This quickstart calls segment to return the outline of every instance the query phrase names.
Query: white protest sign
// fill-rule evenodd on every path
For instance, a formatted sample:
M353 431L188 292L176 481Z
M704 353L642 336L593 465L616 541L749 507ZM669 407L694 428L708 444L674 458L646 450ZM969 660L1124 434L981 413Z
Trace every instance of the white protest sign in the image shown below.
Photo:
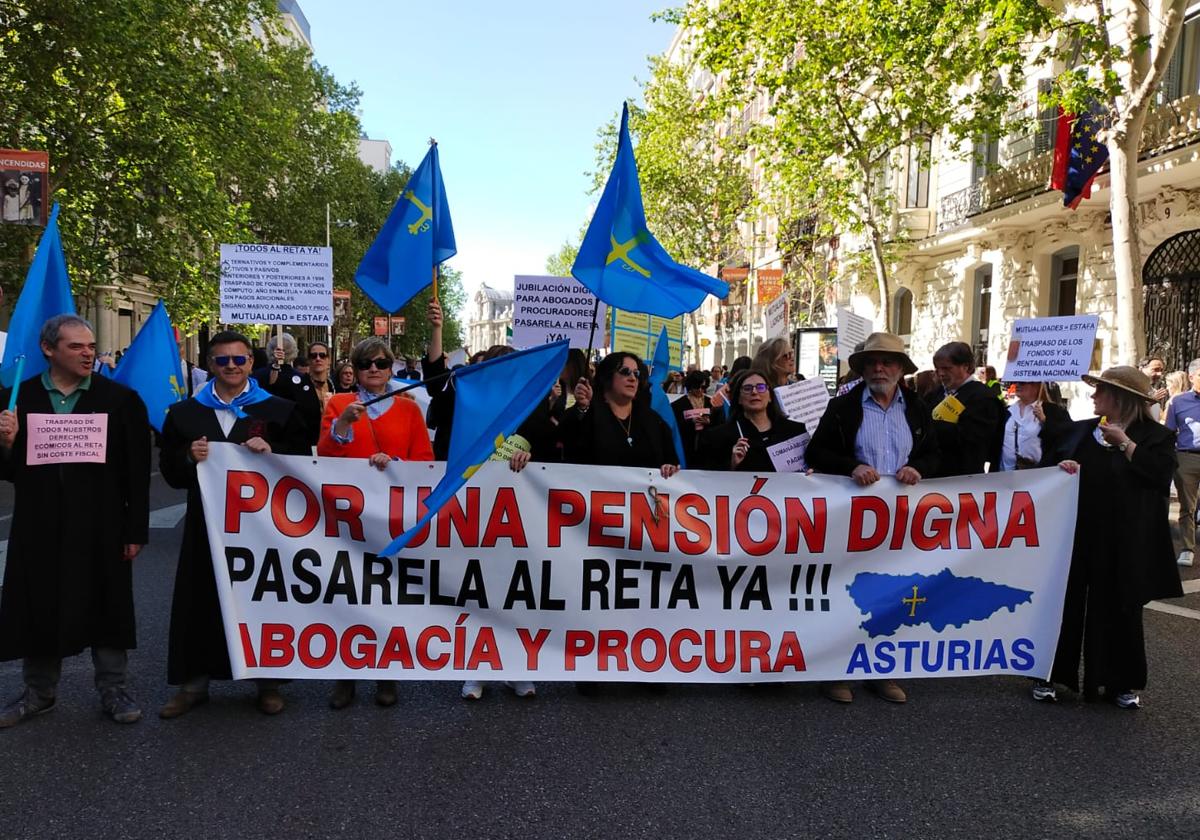
M449 354L447 361L447 366L450 370L457 366L466 364L468 359L467 353L462 349L458 349Z
M787 304L787 299L786 295L780 295L763 309L764 327L764 334L767 339L778 336L786 336L788 319Z
M855 346L865 341L875 328L872 321L847 309L839 308L837 315L837 349L839 361L847 361L854 350Z
M216 442L197 468L216 586L233 678L456 680L470 679L698 683L953 677L1006 674L1047 678L1056 649L1075 524L1079 477L1055 468L930 480L909 487L887 476L867 489L842 476L779 474L766 481L752 473L683 470L672 478L669 500L657 470L549 463L515 475L506 463L486 463L398 556L374 553L417 517L428 489L444 476L445 463L392 462L381 472L354 458L265 455Z
M103 413L73 414L31 414L26 415L28 465L33 466L66 463L106 463L108 415Z
M1093 315L1016 319L1008 350L1003 379L1010 381L1054 381L1077 380L1089 371L1095 337L1098 325L1098 316Z
M768 447L768 452L776 472L797 472L804 469L804 454L811 437L807 432Z
M516 276L514 280L514 292L512 345L519 348L529 348L568 339L571 347L587 348L592 341L593 313L597 332L602 334L606 316L606 306L602 302L596 310L597 298L575 278Z
M223 322L332 326L332 249L328 247L242 244L221 244L220 249L221 262L220 285L220 317Z
M798 382L776 387L774 393L781 409L788 418L805 424L809 431L815 430L829 402L830 398L825 382L820 379L806 379Z

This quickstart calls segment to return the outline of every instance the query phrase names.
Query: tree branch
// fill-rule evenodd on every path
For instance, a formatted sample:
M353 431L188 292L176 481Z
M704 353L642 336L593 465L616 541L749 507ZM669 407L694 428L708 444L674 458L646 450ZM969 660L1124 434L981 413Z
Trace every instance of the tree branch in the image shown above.
M1119 128L1126 129L1133 115L1138 113L1148 105L1150 97L1154 95L1159 82L1165 74L1182 31L1182 18L1186 10L1188 0L1169 0L1170 6L1162 20L1159 35L1165 37L1155 52L1152 66L1140 85L1130 98L1127 107L1118 124Z

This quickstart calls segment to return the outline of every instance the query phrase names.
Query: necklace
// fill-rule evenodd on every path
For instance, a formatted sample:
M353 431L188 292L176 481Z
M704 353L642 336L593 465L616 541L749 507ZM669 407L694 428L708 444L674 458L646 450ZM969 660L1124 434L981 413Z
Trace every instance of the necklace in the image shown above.
M631 431L632 421L632 412L631 410L629 417L624 420L618 417L615 413L612 415L625 434L627 445L632 446L633 440Z

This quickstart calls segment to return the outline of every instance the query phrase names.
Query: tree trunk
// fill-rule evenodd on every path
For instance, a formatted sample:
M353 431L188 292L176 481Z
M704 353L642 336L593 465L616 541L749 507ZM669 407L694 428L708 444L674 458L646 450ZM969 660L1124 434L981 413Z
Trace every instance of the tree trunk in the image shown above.
M1116 364L1135 365L1146 353L1146 344L1143 313L1142 262L1136 215L1138 193L1137 160L1144 115L1131 121L1128 132L1110 137L1108 143L1111 186L1110 203L1116 298L1116 320L1113 328L1118 339Z
M700 368L701 360L701 350L698 331L698 317L696 311L690 312L690 318L692 333L693 359L695 364Z
M880 311L882 315L883 323L876 325L877 329L887 332L891 330L891 305L888 272L884 255L883 237L873 218L866 224L870 234L870 249L880 295Z

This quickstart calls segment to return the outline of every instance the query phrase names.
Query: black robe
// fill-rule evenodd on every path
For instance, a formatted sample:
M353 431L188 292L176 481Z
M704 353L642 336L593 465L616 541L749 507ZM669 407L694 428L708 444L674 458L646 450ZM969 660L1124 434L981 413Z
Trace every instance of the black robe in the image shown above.
M20 428L11 452L0 454L0 476L15 484L15 501L0 611L0 661L32 656L62 657L74 655L89 647L136 648L136 628L132 586L132 562L123 559L124 545L148 543L150 450L151 439L146 407L136 392L95 374L88 390L82 392L72 414L104 413L108 415L106 464L26 465L27 414L55 414L39 375L21 383L17 408ZM10 391L0 390L0 405L7 407Z
M307 433L309 447L316 446L320 435L323 406L309 375L297 372L290 364L283 364L274 384L270 383L269 378L271 371L270 366L254 370L252 375L264 389L273 395L295 403L297 413Z
M958 388L955 395L964 408L956 423L933 419L932 427L938 442L940 465L936 476L943 477L979 474L984 472L984 466L992 452L998 432L997 426L1003 426L1002 414L1004 406L984 383L971 379ZM929 405L931 412L946 396L940 395L930 398Z
M603 399L593 399L589 411L581 413L577 404L565 412L560 428L564 449L564 461L568 463L652 468L657 469L666 464L678 464L678 459L672 434L667 424L649 405L647 400L634 400L629 421L629 434Z
M1081 464L1079 505L1060 636L1052 674L1053 681L1077 691L1081 647L1084 655L1084 691L1093 697L1103 685L1109 692L1145 688L1147 670L1142 625L1143 606L1151 600L1183 595L1175 559L1168 514L1169 490L1176 465L1175 434L1157 423L1142 420L1131 425L1126 433L1137 445L1131 460L1115 448L1102 447L1092 436L1099 419L1076 422L1061 443L1055 458L1076 460Z
M195 464L190 459L190 446L197 438L206 437L210 443L221 442L243 443L253 436L263 437L278 454L306 454L310 451L306 428L289 400L273 397L268 400L242 409L248 416L236 421L227 438L222 432L214 410L192 399L175 404L168 413L164 426L160 465L162 476L173 487L188 490L186 518L173 595L168 648L168 682L176 686L193 678L206 675L214 679L231 679L231 671Z
M776 472L768 448L805 433L807 427L801 422L782 417L773 421L771 428L762 433L744 416L703 431L699 436L696 466L702 469L722 471L730 471L732 451L739 438L745 436L749 442L748 452L735 470L743 472Z

